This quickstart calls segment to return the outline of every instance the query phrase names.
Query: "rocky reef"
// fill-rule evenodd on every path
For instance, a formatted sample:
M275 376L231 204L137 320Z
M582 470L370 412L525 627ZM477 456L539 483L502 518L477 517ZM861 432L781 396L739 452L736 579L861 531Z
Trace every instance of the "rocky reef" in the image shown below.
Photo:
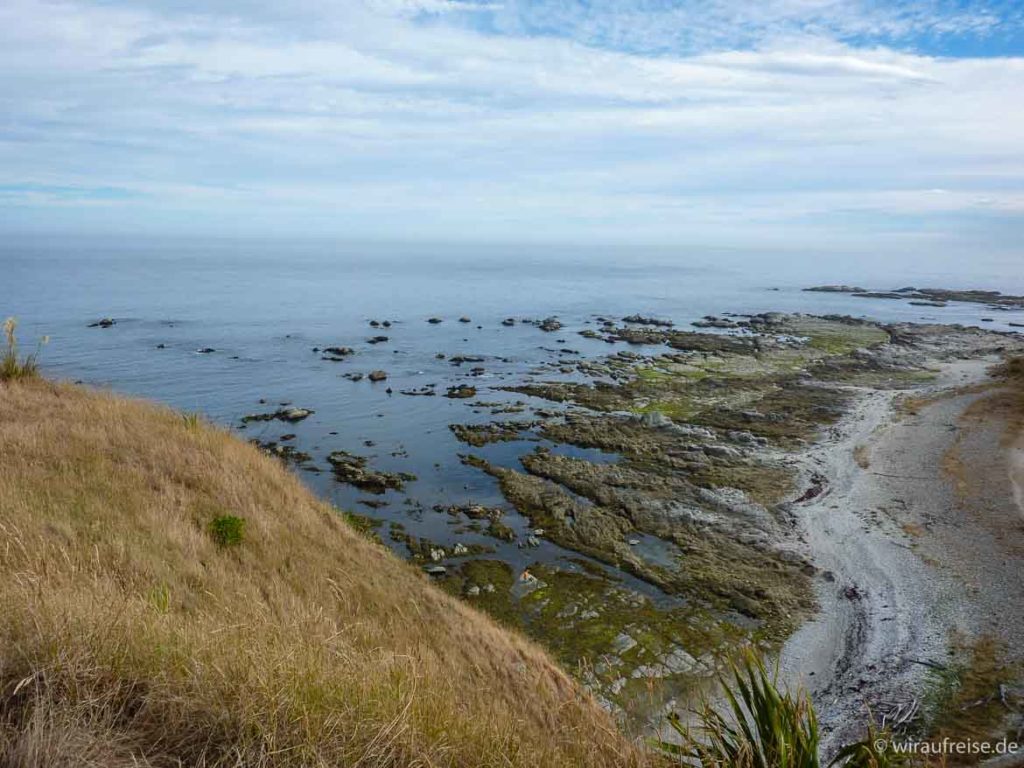
M449 571L443 585L546 643L611 706L637 716L639 681L659 680L659 704L648 698L645 712L688 688L712 670L714 654L741 640L774 647L815 610L813 581L832 577L813 566L793 521L792 507L822 493L821 479L798 470L793 458L843 415L861 393L875 389L907 389L930 381L933 361L1000 353L1008 341L1001 334L953 326L885 325L843 316L813 316L770 313L707 323L714 332L687 331L638 315L583 331L591 337L655 352L620 351L603 358L553 363L534 372L543 377L504 388L522 396L560 404L536 421L451 425L459 439L474 448L512 439L539 441L513 468L470 453L462 461L496 478L507 501L528 520L538 538L581 555L577 568L539 561L517 575L499 560L470 560ZM605 459L576 454L597 449ZM627 583L613 576L624 572L637 581Z

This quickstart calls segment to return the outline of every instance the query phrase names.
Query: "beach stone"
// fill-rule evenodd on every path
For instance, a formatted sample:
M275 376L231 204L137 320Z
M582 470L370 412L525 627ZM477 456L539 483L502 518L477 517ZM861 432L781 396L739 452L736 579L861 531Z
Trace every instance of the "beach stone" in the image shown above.
M616 636L612 642L612 647L615 652L620 655L625 653L637 646L637 641L631 636L623 632Z

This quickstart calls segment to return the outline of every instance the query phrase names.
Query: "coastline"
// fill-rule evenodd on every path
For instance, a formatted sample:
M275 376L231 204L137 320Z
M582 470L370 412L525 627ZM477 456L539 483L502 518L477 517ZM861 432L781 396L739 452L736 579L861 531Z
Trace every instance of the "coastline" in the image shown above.
M995 604L1016 601L1023 592L987 563L980 569L943 551L969 537L978 544L970 557L979 563L998 546L959 518L965 492L955 475L955 463L987 466L986 499L999 487L1006 502L1016 465L997 409L982 407L999 389L986 382L989 366L1024 350L1020 337L970 327L881 323L861 318L774 313L714 317L696 325L714 332L675 328L669 320L635 315L565 327L556 319L517 322L530 337L551 339L553 359L492 378L488 371L502 349L486 348L487 355L436 355L449 370L447 396L430 401L438 384L396 392L407 407L439 403L456 450L452 455L467 481L461 494L430 504L420 494L417 475L400 470L408 455L400 445L389 467L368 439L357 452L326 451L309 437L330 428L316 402L259 401L261 408L234 427L264 452L324 486L349 488L366 513L339 504L358 528L412 562L443 590L540 644L631 732L649 732L710 687L728 657L744 646L781 656L786 681L809 689L816 699L826 747L860 737L870 717L908 724L919 714L930 671L946 666L961 640L988 637L985 624ZM618 346L595 358L565 346L569 332L587 343ZM969 590L987 579L1006 587L975 601ZM502 495L498 503L475 496L490 481ZM1016 647L1015 622L1000 634ZM444 461L445 452L434 444L429 458Z
M806 687L814 698L826 748L858 735L868 715L891 724L911 725L920 716L933 671L949 668L962 648L990 639L998 642L1007 665L1021 658L1023 638L1018 606L1024 595L1024 526L1014 525L1008 511L1015 507L1013 477L1020 478L1020 442L1000 438L1008 424L1003 415L990 412L979 418L979 405L999 392L1000 385L989 376L996 358L944 363L936 382L911 393L877 392L865 394L838 427L801 458L802 469L826 475L830 490L799 507L799 525L815 564L835 577L816 586L821 611L786 640L779 659L784 680Z

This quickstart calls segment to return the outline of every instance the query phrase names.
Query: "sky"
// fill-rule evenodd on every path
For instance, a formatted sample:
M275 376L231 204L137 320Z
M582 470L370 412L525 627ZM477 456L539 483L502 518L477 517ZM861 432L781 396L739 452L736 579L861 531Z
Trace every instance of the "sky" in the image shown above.
M1003 1L882 0L534 0L133 0L2 0L0 18L0 233L86 233L218 236L315 236L360 238L647 243L868 250L909 248L964 255L980 250L1013 253L1024 243L1024 3Z

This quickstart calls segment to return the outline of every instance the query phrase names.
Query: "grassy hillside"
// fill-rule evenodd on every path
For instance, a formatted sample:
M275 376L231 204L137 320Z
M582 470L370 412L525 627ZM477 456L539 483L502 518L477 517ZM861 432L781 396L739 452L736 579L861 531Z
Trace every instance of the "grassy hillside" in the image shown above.
M319 501L280 465L227 433L162 408L66 385L30 379L0 383L0 730L0 764L7 766L229 766L616 766L644 764L644 758L614 728L608 717L534 646L436 589L422 575L351 529L333 508Z

